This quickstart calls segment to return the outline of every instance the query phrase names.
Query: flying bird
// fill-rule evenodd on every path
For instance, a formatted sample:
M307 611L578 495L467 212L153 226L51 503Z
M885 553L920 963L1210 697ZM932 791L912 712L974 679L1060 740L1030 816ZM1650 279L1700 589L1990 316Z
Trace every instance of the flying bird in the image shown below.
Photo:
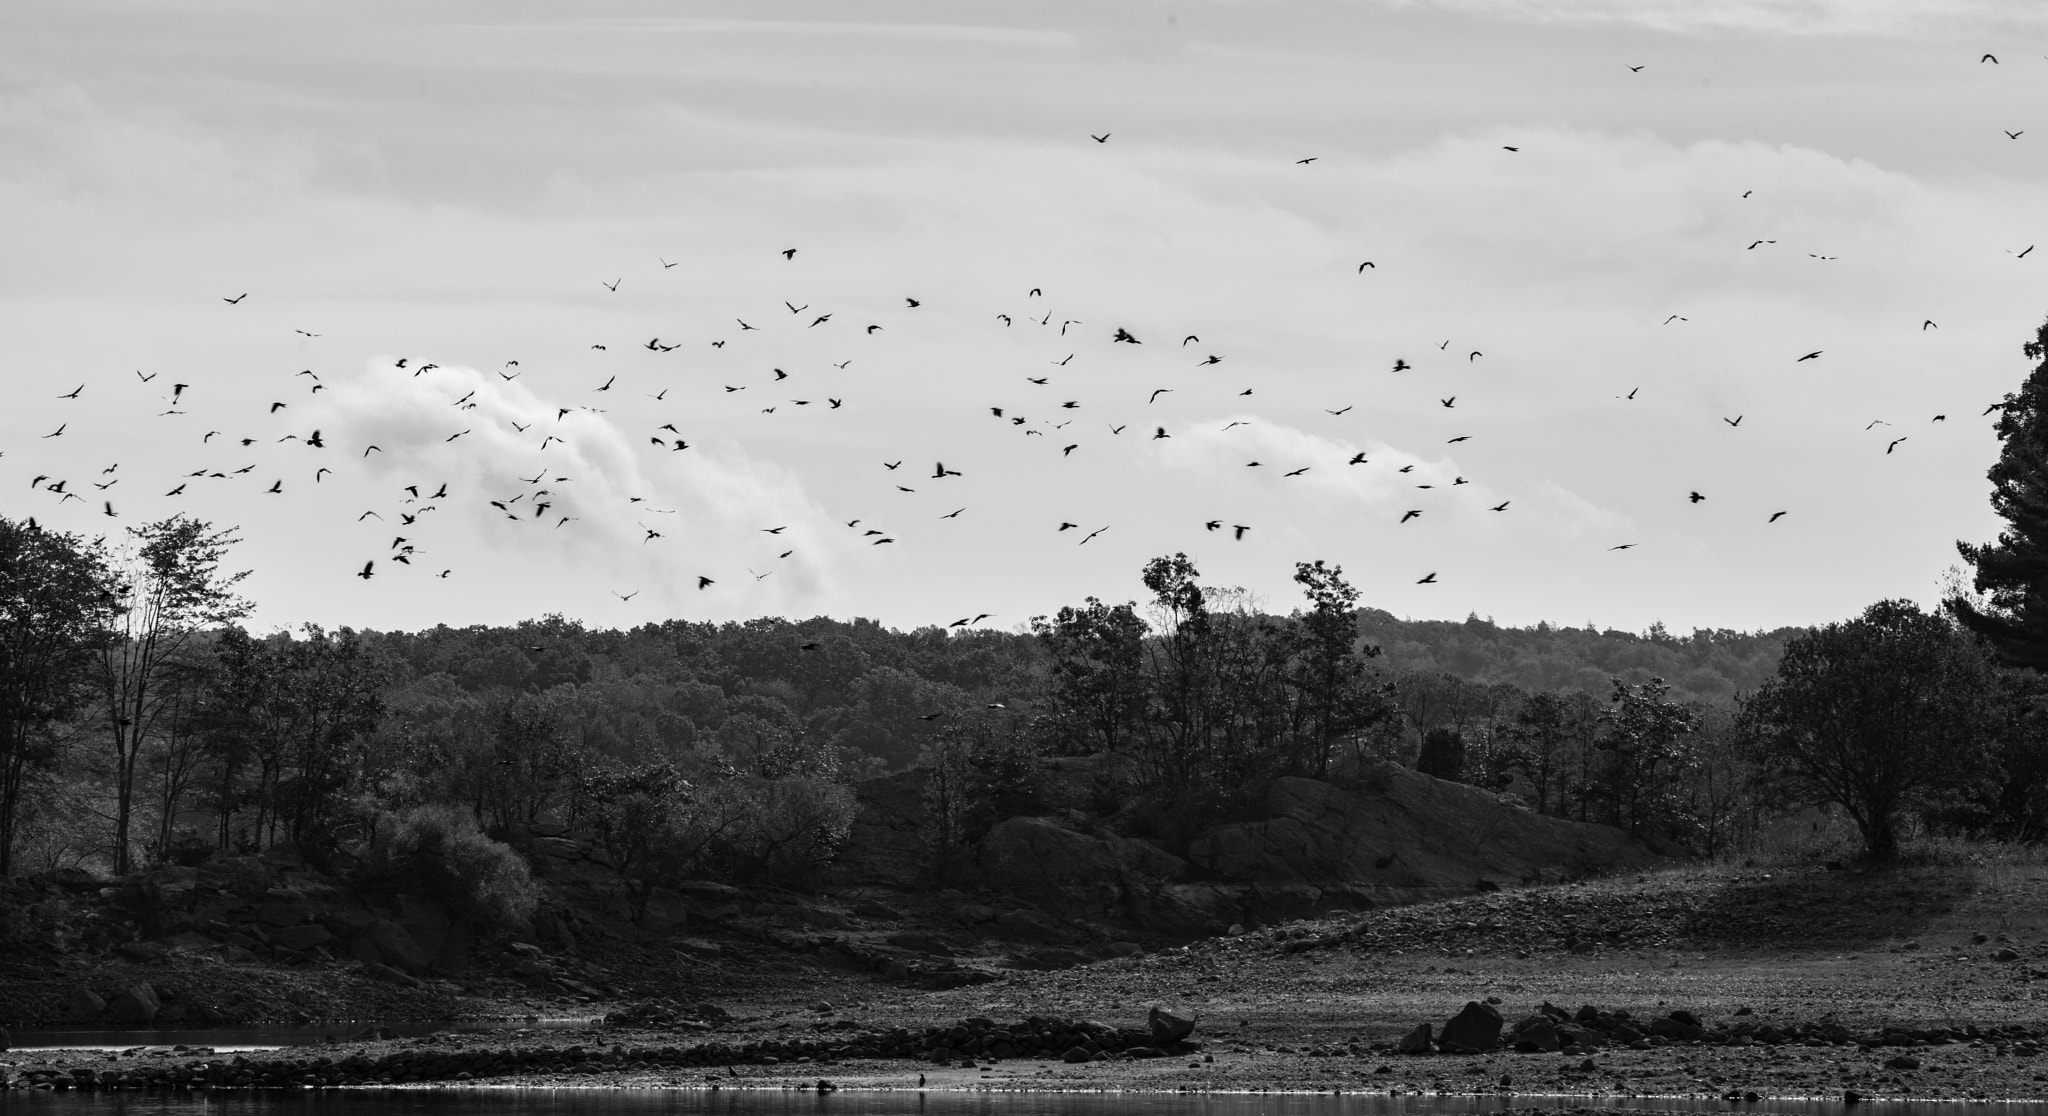
M78 399L85 385L82 383L70 393L68 393L55 397L61 399Z
M1767 523L1774 523L1780 518L1787 514L1787 511L1777 511L1768 518Z
M1908 439L1905 435L1890 442L1887 447L1886 451L1887 455L1891 454L1897 445Z
M1112 133L1106 133L1099 135L1095 135L1091 133L1091 138L1099 144L1106 143Z
M1241 540L1250 529L1248 525L1234 525L1232 526L1234 540Z
M1699 491L1690 491L1687 499L1692 503L1696 504L1703 501L1705 498Z
M365 580L369 579L373 576L374 570L374 560L366 562L362 569L355 576Z
M1135 344L1141 344L1141 342L1123 328L1119 327L1116 332L1113 338L1113 343L1119 342Z
M1630 543L1628 544L1621 544L1607 548L1611 551L1620 550L1625 550L1633 547L1638 544Z
M247 297L247 291L232 298L223 297L221 300L232 305L238 303Z
M1723 421L1733 428L1739 426L1744 416L1738 415L1736 418L1731 420L1723 417Z
M2007 130L2005 132L2009 138L2015 140L2024 134L2024 129L2018 132Z
M1418 580L1417 584L1429 584L1436 583L1437 576L1436 572L1431 572L1424 577Z
M601 281L601 285L606 287L610 291L615 292L623 278L607 283Z
M1423 512L1419 509L1411 509L1406 512L1398 522L1404 524L1409 520L1420 516Z
M1992 53L1985 53L1980 59L1980 65L1984 62L1989 62L1993 64L1999 64L1999 60Z
M1808 353L1798 358L1794 363L1815 359L1822 355L1822 351L1817 350Z
M1298 165L1306 165L1316 161L1318 157L1308 157L1294 161Z
M1511 501L1503 501L1501 504L1491 507L1491 511L1501 512L1507 509Z
M1357 273L1361 274L1366 268L1372 268L1376 269L1376 264L1372 261L1366 261L1358 265Z

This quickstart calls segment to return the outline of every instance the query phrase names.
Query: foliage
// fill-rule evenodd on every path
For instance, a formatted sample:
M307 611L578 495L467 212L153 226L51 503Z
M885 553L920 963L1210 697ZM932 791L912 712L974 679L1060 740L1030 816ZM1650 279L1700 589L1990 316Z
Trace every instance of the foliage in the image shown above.
M56 533L0 517L0 877L10 873L23 793L34 781L48 776L61 756L56 728L85 702L88 693L80 681L101 638L96 603L107 587L103 556L76 536Z
M1466 743L1461 733L1454 729L1434 728L1423 735L1415 766L1416 771L1442 779L1457 781L1465 769Z
M2048 321L2022 349L2026 357L2040 362L2016 392L2005 396L1995 428L2002 451L1986 475L1992 484L1991 507L2008 524L1994 542L1975 545L1959 541L1957 547L1964 560L1975 569L1974 587L1981 599L1958 593L1945 603L1962 626L1984 638L2006 662L2048 672Z
M1971 788L1987 771L1986 741L1997 729L1995 678L1984 652L1969 635L1941 616L1925 614L1908 601L1881 601L1852 621L1828 625L1788 644L1778 675L1743 704L1743 727L1769 788L1792 801L1827 802L1840 806L1856 822L1870 856L1884 860L1896 852L1902 814L1938 804Z
M407 808L378 818L374 839L358 868L358 881L374 890L419 892L440 900L454 918L472 917L480 930L491 931L525 925L535 907L538 895L526 863L512 848L485 835L471 814L453 805L438 804Z

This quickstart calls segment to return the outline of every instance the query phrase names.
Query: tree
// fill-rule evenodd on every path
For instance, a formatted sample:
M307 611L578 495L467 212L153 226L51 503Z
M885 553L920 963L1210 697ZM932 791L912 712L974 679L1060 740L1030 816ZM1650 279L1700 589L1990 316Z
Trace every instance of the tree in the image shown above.
M1142 666L1145 624L1130 603L1109 606L1091 595L1082 608L1063 606L1049 622L1044 616L1031 618L1032 631L1052 658L1050 693L1054 731L1065 751L1115 751L1126 745L1142 718L1145 706Z
M128 543L115 560L112 583L99 599L101 622L111 635L101 645L96 665L113 765L114 831L111 853L114 873L124 875L133 869L131 832L136 792L136 773L145 744L155 736L181 685L190 679L186 655L196 635L247 615L250 606L232 591L248 572L224 574L220 564L236 539L233 531L180 515L127 530Z
M1662 678L1654 677L1635 686L1614 678L1611 706L1599 716L1605 730L1596 741L1596 750L1604 757L1597 792L1608 800L1608 822L1638 836L1654 824L1672 822L1679 809L1674 790L1684 769L1691 765L1690 738L1699 725L1696 709L1666 699L1669 688Z
M1534 788L1537 813L1549 814L1562 805L1562 790L1572 749L1589 738L1594 715L1586 695L1554 691L1532 694L1525 699L1506 731L1517 749L1516 766Z
M1970 636L1939 615L1923 614L1913 602L1894 600L1874 603L1856 620L1834 623L1789 642L1776 676L1742 704L1741 730L1761 769L1762 780L1791 800L1838 805L1855 821L1872 859L1887 859L1896 853L1900 815L1969 788L1985 768L1986 742L1998 726L1995 679L1986 654Z
M47 531L0 517L0 877L11 873L18 806L27 781L56 762L57 751L49 730L80 707L88 692L80 683L101 637L98 602L107 585L103 557L74 536Z
M1465 761L1466 745L1461 733L1455 729L1433 728L1423 734L1415 766L1418 772L1449 781L1457 781L1462 773Z
M1959 593L1946 600L1946 607L1964 627L1984 638L2007 663L2048 671L2048 321L2022 349L2024 356L2040 362L2015 393L2006 395L1995 429L2003 448L1987 475L1992 484L1991 507L2008 525L1994 542L1974 545L1958 540L1957 547L1964 560L1975 568L1974 589L1984 597L1981 603Z
M1296 563L1294 581L1303 587L1311 607L1297 619L1292 680L1297 692L1300 728L1308 761L1305 767L1319 778L1327 778L1339 741L1394 714L1377 691L1367 688L1365 661L1380 654L1378 646L1359 647L1355 609L1359 593L1343 578L1342 569L1318 561Z

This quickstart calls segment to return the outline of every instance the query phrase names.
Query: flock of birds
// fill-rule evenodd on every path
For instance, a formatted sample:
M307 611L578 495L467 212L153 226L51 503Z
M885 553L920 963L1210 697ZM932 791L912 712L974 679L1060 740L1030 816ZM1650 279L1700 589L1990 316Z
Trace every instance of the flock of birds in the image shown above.
M387 505L361 510L355 522L378 520L393 530L388 544L348 568L364 582L403 569L446 580L457 571L427 561L431 517L459 501L537 531L573 531L585 507L569 492L577 477L549 466L543 454L566 436L562 423L580 412L609 413L602 404L621 397L620 374L610 374L586 388L592 403L555 407L554 419L523 422L477 412L491 402L489 383L446 400L451 412L443 443L458 443L482 421L501 421L536 454L531 473L507 476L496 491L462 492L444 481L423 480L398 486ZM1099 402L1061 391L1075 357L1121 346L1173 347L1195 368L1214 368L1230 360L1228 352L1211 352L1197 333L1141 337L1128 326L1054 309L1042 287L1020 289L1017 305L986 317L988 329L1037 328L1066 355L1046 361L1055 371L1023 377L1038 400L1022 405L1008 401L987 404L987 421L994 429L1046 440L1047 451L1066 459L1084 448L1090 436L1163 441L1175 437L1167 422L1120 412L1118 420L1074 424ZM193 431L199 445L245 451L262 444L295 443L322 456L296 466L307 483L318 485L337 468L361 463L385 451L379 444L331 445L321 428L279 431L274 424L292 421L293 399L264 399L250 408L250 427L266 419L274 425L264 432ZM789 299L750 320L737 317L709 347L739 352L749 334L847 330L857 338L910 328L931 312L926 299L905 293L893 317L850 324L841 311ZM124 479L116 462L80 483L39 471L27 487L54 505L97 502L103 518L121 519L113 490ZM777 392L758 409L768 415L785 408L842 409L847 398L821 391L794 398L784 385L794 377L782 367L771 367L758 382L717 383L718 395ZM945 491L964 471L934 459L930 473L905 473L906 458L875 462L883 481L901 493ZM249 478L261 466L254 462L233 467L206 466L154 481L149 494L159 501L183 498L193 485ZM798 551L783 539L791 524L767 524L757 528L764 545L746 564L747 575L759 581ZM1273 470L1283 479L1301 477L1315 470L1373 468L1374 462L1364 450L1330 460L1272 464L1255 458L1243 462L1244 468ZM657 543L675 530L657 517L676 513L633 495L622 510L634 517L642 546ZM688 453L693 443L674 422L657 422L645 416L644 446L660 454ZM186 415L193 383L156 384L157 374L137 371L137 379L160 390L158 418ZM1394 519L1392 526L1406 525L1431 511L1420 493L1435 488L1456 489L1471 483L1460 474L1444 484L1404 476L1419 496ZM897 534L862 517L844 520L844 528L865 545L880 547L897 542ZM1112 528L1060 519L1043 527L1083 547ZM1257 525L1210 517L1199 524L1205 531L1242 541ZM449 371L439 364L399 357L394 366L418 379ZM1125 407L1140 414L1184 387L1160 386ZM284 495L288 477L276 468L253 478L267 495ZM689 573L700 592L738 576L724 569ZM672 353L683 343L654 336L631 344L652 353ZM328 388L315 370L295 374L306 395L317 396ZM40 439L94 437L64 420ZM1435 348L1472 366L1487 356L1476 348L1450 354L1450 338ZM54 396L75 403L97 386L89 380ZM523 375L515 359L494 372L507 385ZM1419 366L1402 356L1387 369L1392 376L1415 373ZM615 296L632 275L622 274L596 283ZM1823 360L1825 349L1787 355L1787 364ZM801 269L798 247L784 247L777 254L794 269ZM1443 411L1456 412L1461 396L1455 393L1435 397ZM1356 278L1380 271L1377 261L1363 260L1351 271ZM1755 251L1777 243L1775 239L1759 238L1730 250ZM1481 506L1494 513L1513 514L1513 498ZM1709 498L1696 489L1673 495L1696 506ZM242 307L250 292L218 297L228 307ZM1888 440L1884 453L1890 455L1911 439L1902 433ZM1454 446L1485 434L1459 431L1444 442ZM1764 522L1774 524L1792 513L1788 507L1769 510ZM1746 415L1718 416L1729 430L1739 430ZM672 388L640 393L657 403L665 403ZM955 627L971 626L990 617L986 613L953 621ZM969 509L964 504L936 518L954 520ZM1626 552L1639 544L1623 540L1605 549ZM1428 571L1415 584L1438 584L1438 572ZM1097 145L1109 145L1112 132L1088 136ZM629 602L642 590L614 591L612 595ZM1521 145L1502 145L1503 158L1519 155ZM1685 324L1687 317L1671 313L1662 325ZM1324 412L1340 418L1353 408L1347 404ZM1633 388L1617 399L1632 403L1641 388ZM1235 392L1238 397L1253 397L1256 383ZM1225 432L1250 421L1236 418L1221 428ZM299 328L301 337L316 341L322 334ZM1294 160L1299 166L1313 166L1317 155ZM1932 319L1922 319L1921 331L1939 329ZM610 351L606 342L589 345L597 354ZM657 255L661 271L678 266ZM1876 418L1864 430L1893 424ZM1391 471L1411 475L1412 462ZM1998 64L1996 56L1984 54L1981 64ZM843 372L854 360L831 362ZM1988 416L2003 405L1992 402L1983 412ZM2034 248L2009 253L2024 260ZM1927 422L1942 423L1947 415L1935 414ZM2017 141L2024 130L2006 132Z

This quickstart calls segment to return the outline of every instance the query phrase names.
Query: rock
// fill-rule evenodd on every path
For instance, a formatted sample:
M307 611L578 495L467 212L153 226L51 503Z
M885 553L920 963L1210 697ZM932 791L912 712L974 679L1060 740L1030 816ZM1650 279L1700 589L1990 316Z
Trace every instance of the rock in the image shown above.
M955 918L962 926L971 926L994 921L997 912L992 907L982 904L970 903L962 905L955 910Z
M125 988L106 1003L106 1015L109 1021L146 1027L152 1023L161 1007L161 1002L155 990L146 982L139 982Z
M1144 949L1139 943L1130 941L1114 941L1103 947L1103 951L1107 956L1119 958L1137 956L1144 954Z
M1420 1024L1405 1034L1397 1041L1396 1048L1399 1053L1412 1055L1429 1053L1432 1046L1432 1025L1426 1022Z
M1921 1061L1915 1057L1903 1054L1892 1057L1883 1063L1886 1068L1896 1070L1916 1070L1921 1068Z
M143 941L123 942L115 947L113 951L133 960L146 962L157 961L167 957L171 951L170 947L159 942Z
M1083 1063L1093 1060L1094 1056L1085 1046L1077 1044L1069 1048L1063 1056L1063 1061L1067 1063Z
M333 935L323 926L316 924L307 924L284 927L273 934L272 939L275 944L287 949L298 951L309 949L333 940Z
M381 919L367 926L359 941L366 942L373 947L382 963L415 975L424 974L430 967L432 959L404 927L389 919Z
M643 911L642 924L652 929L668 931L680 931L688 928L688 902L680 892L668 887L654 887L649 894Z
M415 977L388 965L376 962L365 962L364 971L373 978L412 988L422 987L422 982Z
M311 902L304 893L295 888L273 888L266 890L260 909L259 918L265 924L275 927L296 926L309 920L312 915Z
M2004 947L1995 952L1992 956L1993 961L2007 962L2019 960L2021 955L2018 951L2010 947Z
M1148 1014L1147 1025L1154 1042L1162 1048L1184 1040L1193 1032L1197 1021L1196 1017L1183 1017L1154 1005Z
M165 939L165 944L173 949L184 950L209 950L215 948L219 943L212 938L194 931L183 931Z
M269 888L270 880L269 870L257 856L215 856L199 866L197 872L197 885L200 890L250 896L261 894Z
M82 985L72 989L67 999L64 1021L74 1023L89 1023L97 1021L106 1007L106 1001Z
M1462 1010L1443 1025L1437 1040L1439 1049L1455 1053L1480 1053L1492 1051L1498 1047L1504 1019L1492 1006L1471 1000Z
M1560 1051L1564 1045L1555 1021L1545 1015L1537 1014L1519 1020L1509 1032L1509 1040L1516 1050L1525 1053Z

